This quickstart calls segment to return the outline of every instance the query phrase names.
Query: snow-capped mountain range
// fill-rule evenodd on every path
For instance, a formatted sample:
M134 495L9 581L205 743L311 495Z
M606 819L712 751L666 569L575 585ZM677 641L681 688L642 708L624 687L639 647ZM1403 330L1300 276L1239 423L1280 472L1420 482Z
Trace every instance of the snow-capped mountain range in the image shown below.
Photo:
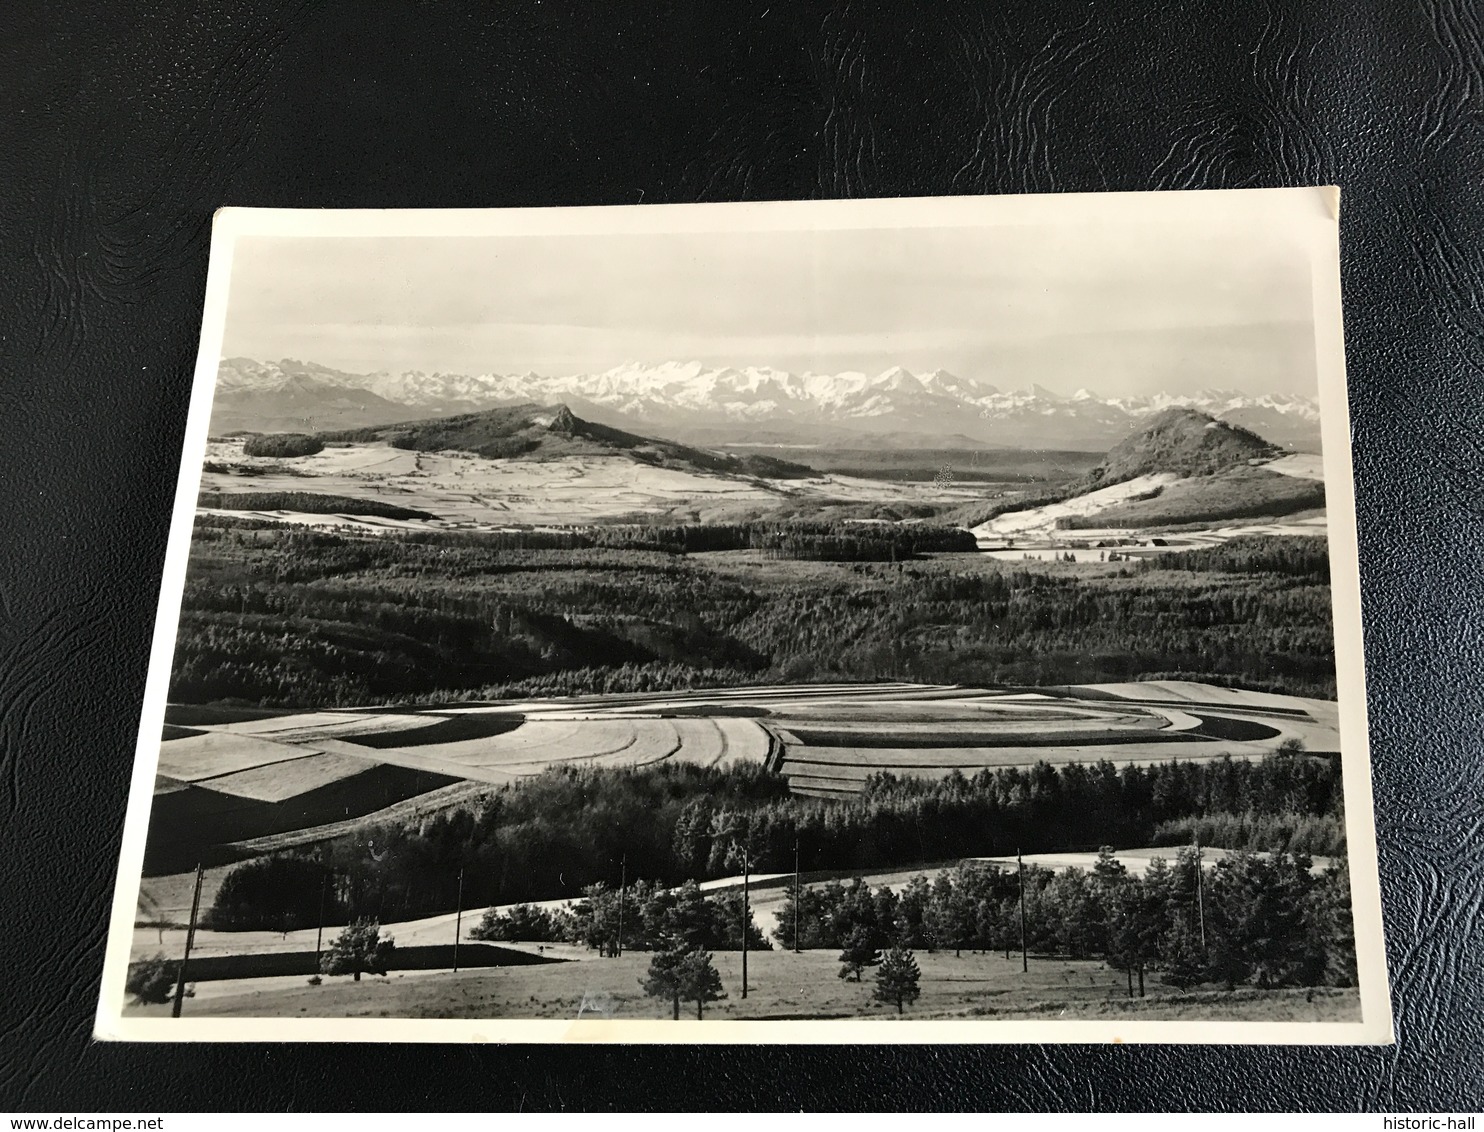
M1288 394L1248 395L1217 389L1126 398L1102 398L1085 388L1066 398L1035 385L1023 390L1003 389L940 369L915 373L898 366L879 373L796 373L764 366L714 367L698 362L627 363L602 372L567 375L420 372L355 374L289 358L275 363L233 357L220 362L212 431L346 428L473 411L516 403L569 404L580 414L639 431L702 443L884 443L952 447L966 441L996 446L1101 450L1122 437L1142 418L1170 407L1191 407L1254 430L1274 442L1297 448L1317 448L1319 411L1313 399Z

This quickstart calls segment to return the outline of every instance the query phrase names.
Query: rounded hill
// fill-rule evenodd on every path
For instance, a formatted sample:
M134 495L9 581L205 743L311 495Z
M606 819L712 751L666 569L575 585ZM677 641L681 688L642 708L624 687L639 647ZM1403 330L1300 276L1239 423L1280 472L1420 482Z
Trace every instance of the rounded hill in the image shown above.
M1147 425L1111 449L1103 461L1086 475L1075 491L1080 493L1125 482L1152 473L1173 473L1183 477L1206 476L1283 455L1284 450L1248 430L1192 409L1170 408L1153 417Z

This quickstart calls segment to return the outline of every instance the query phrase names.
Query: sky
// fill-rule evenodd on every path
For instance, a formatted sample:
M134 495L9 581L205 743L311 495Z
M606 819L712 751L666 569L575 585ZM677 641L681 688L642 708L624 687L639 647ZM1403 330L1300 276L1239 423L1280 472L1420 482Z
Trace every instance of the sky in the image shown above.
M1107 398L1217 387L1251 394L1316 392L1310 279L1303 254L1261 229L1086 224L1067 226L477 237L242 237L235 249L223 355L313 361L347 371L537 372L550 375L598 372L626 362L684 361L820 372L942 369L1008 390L1040 385L1064 396L1084 387Z

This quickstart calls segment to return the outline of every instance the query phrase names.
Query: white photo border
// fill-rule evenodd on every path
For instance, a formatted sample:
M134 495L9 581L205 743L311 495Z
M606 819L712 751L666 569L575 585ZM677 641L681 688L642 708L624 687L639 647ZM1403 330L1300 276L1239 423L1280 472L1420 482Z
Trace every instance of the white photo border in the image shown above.
M1358 553L1339 271L1339 188L1308 188L482 210L302 210L223 208L214 217L202 328L152 645L94 1031L100 1040L248 1042L321 1041L502 1043L867 1044L1042 1043L1390 1044L1394 1040L1381 911L1365 696ZM251 1019L134 1017L123 1014L126 980L172 662L226 319L236 241L244 237L464 237L1036 225L1087 223L1260 224L1290 241L1310 262L1326 493L1347 840L1362 1020L1355 1022L1299 1022L1098 1020L690 1020L354 1019L281 1017Z

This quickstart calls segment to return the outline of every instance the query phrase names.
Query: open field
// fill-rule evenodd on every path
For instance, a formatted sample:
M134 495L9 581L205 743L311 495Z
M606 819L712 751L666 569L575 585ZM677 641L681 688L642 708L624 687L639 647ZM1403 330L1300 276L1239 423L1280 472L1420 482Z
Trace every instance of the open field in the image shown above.
M640 986L651 956L632 952L621 958L452 972L394 973L387 978L329 979L319 988L281 978L256 989L248 979L231 988L220 986L187 1004L186 1012L196 1017L573 1018L581 1016L668 1020L670 1004L645 996ZM1212 991L1178 992L1155 981L1145 999L1128 1000L1126 978L1098 962L1032 957L1029 972L1022 973L1020 955L918 953L922 995L902 1018L972 1019L1126 1017L1133 1019L1186 1019L1329 1021L1358 1018L1360 1005L1354 990ZM753 952L749 957L749 997L740 998L740 953L718 952L713 957L729 998L707 1006L707 1019L898 1018L895 1008L873 1003L870 973L860 984L839 979L835 952ZM169 1006L129 1008L130 1013L168 1015ZM694 1003L682 1007L682 1018L696 1016Z
M1220 475L1182 477L1170 472L1149 473L1060 502L1004 513L972 529L981 548L1001 561L1018 561L1067 556L1078 562L1101 561L1110 549L1122 557L1139 557L1216 545L1237 538L1268 535L1295 536L1326 534L1327 518L1324 507L1322 458L1300 453L1265 462L1258 466L1229 468Z
M1141 476L1060 502L1002 514L974 528L973 533L982 541L1049 533L1057 529L1056 525L1059 520L1095 515L1112 507L1146 496L1180 479L1175 473L1162 472Z
M933 483L889 482L828 473L802 480L774 480L650 466L622 456L581 455L540 460L488 459L457 451L415 452L374 443L331 448L287 462L277 458L244 456L240 439L209 443L202 492L290 492L358 498L434 515L435 519L389 518L360 514L348 508L339 512L235 510L231 513L314 526L346 525L372 531L431 529L499 529L522 524L566 526L689 508L701 513L803 500L917 503L962 503L982 497L980 485L938 486ZM215 506L206 513L223 513Z
M982 769L1109 760L1119 765L1233 758L1259 759L1294 739L1316 754L1339 751L1338 716L1333 703L1174 680L1032 690L1003 690L909 684L793 686L563 698L419 710L317 712L197 727L199 734L162 743L151 839L151 872L174 871L194 852L216 862L349 833L357 819L372 823L405 814L426 796L428 812L466 800L474 791L535 776L553 766L642 767L672 759L711 767L749 761L779 770L796 793L832 798L857 793L875 772L936 779L956 771L971 776Z

